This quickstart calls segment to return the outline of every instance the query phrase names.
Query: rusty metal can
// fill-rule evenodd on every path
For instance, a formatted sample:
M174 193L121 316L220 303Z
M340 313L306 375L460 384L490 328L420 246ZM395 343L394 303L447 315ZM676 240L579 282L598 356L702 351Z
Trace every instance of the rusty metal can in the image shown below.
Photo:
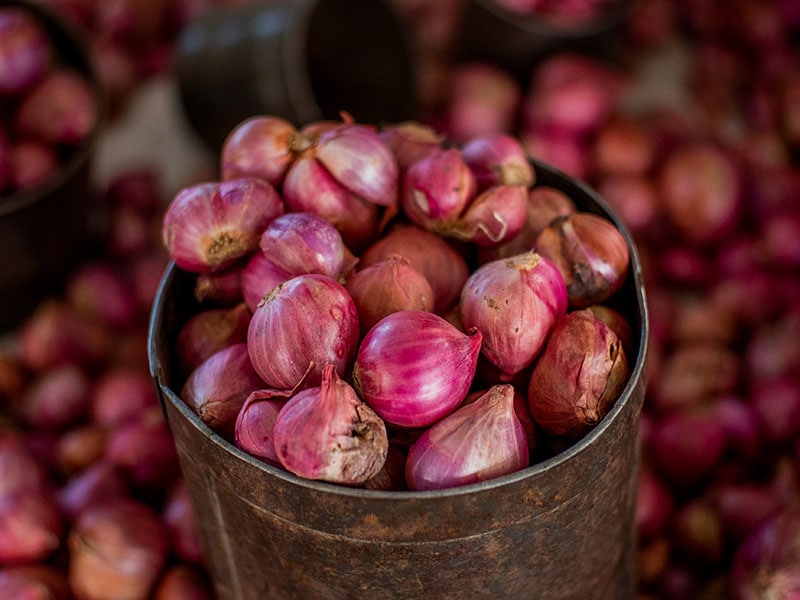
M615 307L629 318L637 333L630 379L610 413L580 441L550 459L510 475L465 487L423 492L384 492L346 487L302 479L250 457L208 429L176 393L182 384L172 349L180 326L196 309L192 295L193 277L171 266L165 274L152 311L149 346L150 367L175 439L192 504L196 511L214 583L220 600L389 598L418 599L563 599L622 600L635 598L635 515L638 468L638 425L645 389L648 324L640 263L632 239L599 196L587 186L535 160L537 183L566 191L580 209L606 216L620 228L630 247L631 265L625 286L616 296Z

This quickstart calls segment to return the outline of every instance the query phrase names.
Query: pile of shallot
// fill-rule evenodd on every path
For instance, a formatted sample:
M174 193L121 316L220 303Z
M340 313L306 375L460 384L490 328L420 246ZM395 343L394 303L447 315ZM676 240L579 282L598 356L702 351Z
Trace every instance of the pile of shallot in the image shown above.
M535 184L536 172L517 139L500 133L475 136L458 147L448 146L430 127L411 122L374 127L351 120L313 122L299 129L279 117L258 114L234 127L219 153L221 180L188 185L176 194L163 217L163 243L178 267L195 275L196 310L180 327L174 352L185 379L179 394L209 428L254 457L305 478L382 490L431 490L466 485L518 471L578 441L608 413L628 381L636 342L631 324L612 305L629 272L629 249L622 233L607 219L578 209L565 192Z
M35 12L20 6L5 5L0 8L0 104L3 108L3 117L0 121L0 197L42 185L53 178L62 166L74 156L77 148L94 130L98 121L99 109L96 93L92 87L86 73L65 62L51 38L46 25Z
M162 413L147 365L147 321L154 294L168 259L158 240L158 225L165 202L157 186L157 175L148 169L119 173L102 196L109 213L107 233L98 243L98 253L87 257L72 273L61 295L44 299L18 329L3 336L0 346L0 599L94 600L116 598L134 600L209 600L213 597L196 521L179 467L173 439Z

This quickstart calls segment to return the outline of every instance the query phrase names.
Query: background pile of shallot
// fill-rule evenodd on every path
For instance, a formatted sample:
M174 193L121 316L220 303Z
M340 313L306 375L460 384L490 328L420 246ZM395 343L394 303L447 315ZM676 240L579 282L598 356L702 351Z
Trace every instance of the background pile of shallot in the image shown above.
M796 43L800 14L793 0L642 0L626 26L616 61L608 63L566 52L552 55L521 81L492 63L451 63L452 53L443 52L457 35L461 1L394 0L417 34L427 121L456 142L489 131L511 132L524 141L529 153L595 185L634 234L643 260L651 315L650 372L643 417L639 515L640 598L790 598L800 579L798 485L800 462L800 276L800 170L800 60ZM1 449L0 540L16 541L0 548L0 597L103 597L84 588L108 582L138 598L196 598L211 597L171 445L147 375L144 322L167 257L160 247L160 221L168 199L153 192L158 173L120 173L116 184L98 192L110 208L103 238L61 296L45 301L25 324L5 337L0 352ZM110 90L117 75L120 103L144 78L169 68L170 48L180 24L146 35L99 25L98 6L126 7L141 26L150 21L149 5L203 7L206 3L52 0L52 4L81 15L95 45L107 44L121 52L146 42L154 50L147 68L103 68ZM126 547L146 548L133 576L97 572L89 547L122 562ZM92 509L92 496L118 497L110 509Z

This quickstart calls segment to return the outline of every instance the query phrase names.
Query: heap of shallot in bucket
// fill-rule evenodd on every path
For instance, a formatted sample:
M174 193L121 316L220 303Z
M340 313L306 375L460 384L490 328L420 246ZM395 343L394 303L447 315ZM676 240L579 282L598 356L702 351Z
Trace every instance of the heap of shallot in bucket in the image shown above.
M474 136L457 147L446 144L436 132L416 122L373 127L343 115L342 122L320 121L298 128L278 117L259 114L231 130L221 150L221 180L195 184L177 192L163 218L163 241L176 266L195 275L196 312L185 319L173 349L185 379L180 396L211 430L255 458L304 478L384 490L432 490L467 485L513 473L554 455L586 435L611 410L630 377L631 325L614 307L614 298L629 274L629 250L625 238L609 220L577 208L563 191L537 184L537 171L516 138L500 134Z

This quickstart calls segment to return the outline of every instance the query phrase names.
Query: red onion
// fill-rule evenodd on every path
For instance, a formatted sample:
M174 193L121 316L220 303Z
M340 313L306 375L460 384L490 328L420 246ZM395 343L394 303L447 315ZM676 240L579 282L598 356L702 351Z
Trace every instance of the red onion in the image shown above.
M450 72L446 110L446 123L444 128L451 139L461 141L477 136L497 132L510 132L514 124L522 95L521 87L511 74L496 65L486 62L473 61L455 66Z
M681 490L692 489L706 482L710 477L719 463L725 448L725 435L719 422L710 413L693 410L673 413L658 420L654 425L651 450L658 467L672 487Z
M712 493L713 502L727 536L738 544L749 534L762 524L785 508L783 500L769 486L752 483L722 483L716 486Z
M349 190L332 176L319 161L311 157L301 157L294 162L283 183L282 194L287 210L293 213L309 213L321 217L332 224L339 232L346 244L355 250L359 250L377 235L380 215L377 205L362 198Z
M661 410L666 411L683 408L709 401L717 395L731 392L738 381L740 366L738 355L727 345L713 340L679 344L664 359L659 381L655 383L655 388L652 396L656 407Z
M178 564L169 567L160 580L154 593L153 600L213 600L213 595L211 585L199 571L186 565Z
M94 507L83 512L73 526L68 538L69 554L69 580L71 588L78 598L117 598L129 600L144 600L149 597L160 574L166 563L169 550L168 533L159 516L147 505L132 499L120 499Z
M415 226L405 225L396 225L363 253L358 267L363 269L377 262L388 259L393 255L399 255L407 259L412 267L426 277L435 294L434 311L438 314L446 313L455 305L461 293L461 290L469 275L469 271L465 258L442 238Z
M463 323L466 328L479 330L483 337L481 352L506 375L513 376L528 367L539 354L555 322L565 314L567 309L567 293L563 278L553 263L532 251L508 259L487 263L471 274L463 289L460 306Z
M44 142L31 139L24 139L12 144L9 159L11 170L11 189L22 190L31 188L43 184L53 177L57 171L59 163L57 154L52 146Z
M44 28L31 13L21 7L5 6L0 11L0 94L5 95L20 94L33 86L43 77L50 66L52 55L51 43Z
M545 347L534 365L529 385L528 398L531 414L538 425L550 434L571 439L581 436L598 423L611 409L626 383L629 375L629 367L619 339L613 331L586 309L566 314L554 324Z
M597 133L593 145L595 166L598 171L606 175L646 176L654 163L657 147L655 138L642 123L630 117L616 116L603 124Z
M744 399L729 395L724 395L714 399L710 409L721 426L726 442L726 452L733 456L748 460L756 459L762 451L763 437L764 433L755 407Z
M157 492L166 488L179 474L179 463L174 441L160 407L152 407L139 415L136 419L121 425L109 433L105 455L106 459L123 469L137 489L146 493Z
M282 466L275 450L273 428L278 415L290 396L290 392L275 390L256 390L249 395L239 412L235 425L235 445L249 454L274 466Z
M128 421L150 407L158 406L158 400L152 380L146 372L135 370L127 366L108 369L95 380L92 392L91 405L92 420L102 426L111 428Z
M324 368L320 387L308 388L290 398L278 415L273 427L274 445L280 462L288 470L301 477L350 485L362 484L379 472L385 461L388 449L388 440L385 425L378 415L359 399L354 389L347 383L339 378L334 365L328 364Z
M473 200L450 230L442 230L442 234L478 244L487 247L497 246L515 238L525 224L528 193L526 188L516 185L496 185L485 190Z
M288 213L273 220L264 230L259 243L261 251L277 268L292 275L317 273L335 279L339 276L344 263L345 249L341 235L333 225L320 216L307 213Z
M461 486L491 479L526 468L529 464L529 452L526 435L514 409L514 388L509 385L498 385L493 387L477 400L458 409L433 425L411 446L406 464L406 477L409 488L413 490L430 490Z
M89 423L74 427L66 431L60 436L54 449L54 460L60 472L68 475L74 473L82 471L105 454L108 431L103 427L96 424Z
M224 141L220 154L220 167L222 180L228 180L253 177L260 178L276 186L280 184L289 166L297 155L292 142L299 131L291 124L280 117L265 115L257 115L249 118L235 126Z
M193 272L204 272L224 269L237 259L249 254L257 249L260 236L266 226L274 219L283 213L283 203L274 188L263 180L251 179L238 179L225 182L197 184L179 191L170 204L163 218L163 243L178 266L185 270Z
M16 600L59 600L71 598L65 573L54 566L42 565L23 565L6 568L0 571L0 597Z
M81 367L73 364L65 364L43 372L32 382L22 397L19 412L25 422L35 427L55 429L63 428L77 421L88 411L91 380Z
M139 306L131 285L123 277L121 272L109 263L97 261L83 264L71 275L65 290L65 298L81 312L111 327L124 328L132 326L139 315Z
M446 232L461 215L474 198L477 186L474 176L462 158L460 151L453 149L447 149L428 156L413 164L405 173L401 196L401 206L406 216L414 223L427 230L435 232Z
M577 308L604 302L620 289L626 278L629 265L629 252L625 239L612 223L605 218L586 212L577 212L570 215L555 219L538 236L534 248L538 253L552 261L560 271L566 283L570 307Z
M353 374L354 383L361 397L388 423L404 427L419 427L431 424L454 410L466 396L474 376L482 339L481 331L471 330L466 335L437 315L420 311L402 311L389 315L376 324L367 334L359 347Z
M216 353L203 362L190 374L183 387L180 396L210 428L229 439L233 437L235 421L239 411L250 393L254 390L263 387L263 382L251 363L247 343L238 343Z
M85 510L90 506L99 505L113 499L126 497L130 494L129 486L121 469L108 461L100 459L89 466L82 472L69 479L58 491L58 505L60 509L69 519L74 520Z
M242 270L241 285L243 298L251 313L254 313L265 296L279 285L294 276L280 269L261 252L257 251L252 256Z
M589 146L585 140L584 135L561 129L554 126L537 125L526 129L519 135L527 154L551 165L575 178L586 179L590 174L591 159Z
M522 145L515 137L502 133L494 133L474 137L466 141L461 149L462 157L474 175L479 189L484 189L496 185L509 185L531 187L535 180L535 173Z
M404 171L414 163L423 158L442 149L443 138L433 128L415 121L407 121L387 125L381 128L379 134L392 151L398 163L400 170Z
M603 197L625 225L631 230L634 235L645 236L650 232L655 231L658 226L657 221L660 215L659 199L653 182L647 177L636 175L605 175L596 185L598 193Z
M29 563L40 561L48 557L59 547L63 526L62 520L57 507L50 493L44 490L28 488L6 493L0 497L0 564Z
M91 87L83 74L70 68L56 67L50 71L44 79L34 87L21 102L15 114L14 121L16 129L23 135L33 136L53 144L64 145L76 145L89 136L97 124L99 117L99 108Z
M427 279L410 265L409 261L401 256L394 255L385 260L377 262L353 274L345 285L353 299L358 311L361 335L366 334L376 323L389 314L403 310L416 310L432 312L434 305L434 293Z
M741 198L741 183L737 167L725 152L709 144L699 142L686 144L674 150L661 165L658 177L658 187L662 200L662 206L669 220L688 241L698 243L713 243L732 230L739 217Z
M651 538L664 532L674 509L674 502L667 487L650 467L644 466L640 468L637 493L636 523L638 535L643 539Z
M251 316L250 311L245 303L241 303L229 308L212 308L202 311L189 319L179 330L175 348L181 370L185 375L191 372L212 355L235 344L246 342L247 332Z
M800 538L800 520L797 507L780 513L767 521L749 535L736 550L731 571L731 583L736 600L760 600L766 598L793 598L800 591L798 567L800 560L798 556L798 538Z
M751 401L767 439L772 443L778 445L791 443L800 436L800 384L795 376L770 379L761 379L751 392Z
M26 365L33 370L42 370L69 362L90 366L98 365L107 357L112 343L110 332L99 324L86 318L69 305L58 299L46 299L37 306L35 310L21 326L17 333L21 354Z
M488 249L481 249L479 256L480 262L488 262L502 258L508 258L533 250L537 238L543 229L549 225L557 217L569 215L575 211L575 206L573 202L565 193L560 190L546 186L538 186L530 190L528 195L525 221L519 233L507 242Z
M4 497L12 494L17 491L30 489L39 490L46 488L48 480L48 475L45 469L28 449L19 435L2 431L0 435L0 497Z
M289 391L302 382L304 386L318 386L324 366L331 363L339 371L346 372L356 351L359 335L358 313L353 300L342 285L324 275L313 274L298 276L282 284L269 293L253 315L248 329L247 346L253 367L270 388Z
M243 298L241 281L244 264L236 264L223 271L198 274L195 281L194 297L200 303L214 303L226 305L231 305L240 302Z
M190 500L186 484L183 479L178 479L171 488L165 502L162 513L162 518L170 533L174 553L180 560L199 565L205 564L205 554L202 544L198 524Z

